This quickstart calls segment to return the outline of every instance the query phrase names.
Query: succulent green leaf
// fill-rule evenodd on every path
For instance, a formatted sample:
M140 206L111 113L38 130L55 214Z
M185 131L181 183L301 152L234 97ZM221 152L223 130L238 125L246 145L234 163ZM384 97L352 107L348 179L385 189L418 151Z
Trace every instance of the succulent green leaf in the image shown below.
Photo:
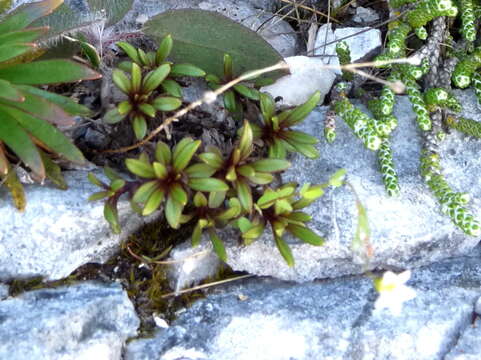
M224 92L224 95L223 100L225 109L229 111L231 113L236 113L238 109L237 108L237 102L235 94L232 90L228 90Z
M170 58L176 63L189 62L203 69L207 72L223 77L223 62L224 54L227 53L231 55L235 64L237 75L242 73L272 65L282 60L281 56L258 34L235 22L215 12L193 9L184 9L163 12L149 20L145 25L144 32L160 41L166 34L171 34L175 44L172 50ZM212 24L216 24L216 31L212 32Z
M238 84L233 87L235 91L246 98L257 101L259 100L259 91L253 88L248 87L242 84Z
M339 187L343 185L345 180L346 174L346 170L344 169L340 169L334 173L330 178L328 183L330 184L328 185L335 187Z
M246 120L244 123L241 133L241 135L239 145L240 155L240 159L244 159L248 157L252 151L253 137L252 129L251 128L250 123Z
M177 151L178 147L179 147L180 143L179 144L174 151L173 166L175 171L179 172L185 169L190 162L195 153L201 144L200 139L195 141L191 141L187 144Z
M176 64L172 66L172 70L170 75L174 77L177 76L201 77L203 77L206 75L206 72L197 66L190 64L185 63L183 64Z
M171 71L171 68L169 64L163 64L153 71L149 72L145 77L143 83L143 89L147 94L158 88L161 84L167 77Z
M104 209L104 216L107 221L110 225L113 232L117 234L121 232L121 228L118 217L118 213L116 200L114 200L111 198L105 202Z
M308 228L294 224L293 225L292 223L287 226L286 230L293 234L294 236L307 243L316 246L320 246L324 243L324 239L316 234Z
M96 192L89 196L88 201L96 201L101 200L112 195L112 192L110 191L99 191L101 192Z
M165 207L165 214L167 221L172 228L177 229L179 226L182 213L183 207L180 203L173 199L173 197L169 194L167 197L167 201Z
M270 94L266 93L260 93L260 105L262 114L265 121L272 118L275 114L275 104L274 100Z
M138 159L133 159L129 158L125 160L125 163L129 171L138 176L144 178L155 178L156 176L152 165L151 164L147 164L144 162Z
M7 175L0 175L0 180L1 178L4 184L10 192L13 200L14 206L20 211L24 211L26 206L26 199L25 192L24 188L17 175L16 171L13 171L10 165L7 163Z
M206 164L198 163L190 166L185 169L185 174L186 174L191 178L207 178L211 176L217 171L216 168L214 168Z
M132 126L136 137L139 140L143 139L145 136L147 132L147 123L145 117L141 115L136 115L138 116L135 116L132 122Z
M194 194L193 202L195 207L205 207L208 205L208 201L204 194L201 192L196 192L195 196Z
M104 166L104 173L107 178L111 181L114 181L122 178L115 170L108 166Z
M182 100L178 98L174 97L164 96L160 96L156 98L155 98L153 102L153 105L157 110L162 111L172 111L178 109L182 104Z
M250 213L252 209L253 203L252 194L250 186L245 182L241 180L237 180L234 184L238 196L237 196L242 206L246 211Z
M156 162L156 161L152 163L153 167L156 177L163 180L164 179L168 176L168 171L166 167L166 166L159 162Z
M246 245L249 245L254 240L258 238L263 234L264 230L264 226L263 224L259 224L259 225L252 226L250 229L242 233L242 238L246 241Z
M48 179L60 189L65 190L69 188L63 176L62 175L60 166L56 163L43 151L39 149L39 152L43 162L47 179Z
M245 164L245 165L240 166L237 168L237 172L241 175L247 177L251 177L255 176L256 173L253 167L249 165Z
M188 182L188 186L194 190L198 191L213 192L223 192L229 189L228 185L223 181L219 179L213 178L191 178Z
M103 121L107 124L115 124L121 121L125 118L125 115L120 114L118 107L116 107L111 109L106 112L103 118Z
M94 185L105 188L106 186L103 182L98 179L93 173L88 173L87 177L90 182Z
M187 204L188 199L186 191L185 191L179 183L174 183L170 188L170 189L169 193L172 198L183 206Z
M205 152L199 155L200 160L204 162L206 164L214 168L218 169L222 166L224 162L222 158L218 153L212 152Z
M287 160L270 158L268 159L264 159L258 160L250 164L255 170L255 171L273 173L271 172L276 172L283 171L289 168L290 164Z
M159 141L156 146L155 155L156 160L165 165L170 164L172 156L171 150L167 144L161 141Z
M240 217L236 222L236 224L240 231L243 233L247 232L253 225L250 220L245 217Z
M299 123L306 118L309 114L318 104L320 100L320 92L316 91L305 103L295 108L283 122L284 126L288 126L289 127Z
M182 98L183 97L183 93L182 88L175 80L169 79L165 79L161 84L162 89L169 95L173 96L174 97Z
M143 203L147 201L152 194L158 187L158 183L156 180L152 180L145 183L140 186L135 192L131 200L137 203Z
M192 246L195 247L199 245L201 241L202 229L202 228L199 223L201 221L199 220L194 228L192 235L191 242L192 242Z
M225 247L221 239L219 238L214 229L210 228L209 228L208 232L212 243L213 244L213 248L215 252L220 259L225 262L227 261L227 255Z
M214 209L220 207L224 201L226 196L226 191L219 191L215 192L215 191L209 193L208 203L208 207L212 209Z
M167 59L168 55L169 56L173 46L173 42L171 34L167 34L162 40L159 45L159 47L156 53L156 64L160 64Z
M291 213L286 216L287 219L303 223L308 222L312 220L312 216L311 216L308 214L300 211L296 211Z
M274 238L278 249L284 259L289 267L293 267L295 263L292 253L289 247L285 241L279 236L275 234L274 233Z
M307 134L303 132L293 130L289 130L282 133L284 139L289 142L292 143L298 143L309 144L313 145L318 143L320 141L315 137Z
M156 188L152 193L146 202L144 207L142 211L142 216L147 216L151 214L157 210L161 204L164 199L164 190L159 188Z
M255 184L260 185L264 185L269 184L274 180L274 176L272 174L268 173L256 172L255 175L247 177L249 181Z
M120 48L126 53L128 57L132 59L135 63L140 64L141 64L141 61L138 55L137 49L130 44L126 42L117 42L116 45Z

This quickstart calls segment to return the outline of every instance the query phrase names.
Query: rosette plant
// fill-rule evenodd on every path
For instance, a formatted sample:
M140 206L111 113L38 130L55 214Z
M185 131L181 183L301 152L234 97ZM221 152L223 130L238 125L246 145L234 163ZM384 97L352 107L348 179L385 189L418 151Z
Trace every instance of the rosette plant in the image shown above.
M23 209L26 203L23 188L11 164L20 164L27 169L34 180L42 183L47 177L62 188L66 187L60 174L60 169L50 158L59 156L76 163L82 163L84 159L83 155L62 132L57 129L56 125L74 125L74 115L85 115L89 113L88 109L78 104L69 98L52 93L36 86L100 78L99 74L85 66L73 61L60 59L48 60L35 60L44 52L36 41L48 32L48 27L28 27L33 22L55 10L64 1L58 0L45 0L39 2L22 5L0 18L0 184L5 184L12 194L16 208Z

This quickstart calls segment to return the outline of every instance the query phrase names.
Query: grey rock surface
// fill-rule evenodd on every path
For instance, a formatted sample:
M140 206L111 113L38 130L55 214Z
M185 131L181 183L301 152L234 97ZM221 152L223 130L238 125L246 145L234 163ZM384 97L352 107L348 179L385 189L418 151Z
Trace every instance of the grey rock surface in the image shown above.
M9 288L8 286L4 284L0 284L0 300L2 300L8 297L9 292Z
M318 31L314 47L314 55L320 57L324 63L334 66L339 66L339 60L336 54L335 48L338 41L344 41L349 45L352 63L360 60L364 61L375 55L382 45L381 30L368 27L356 27L338 28L332 31L332 24L323 24ZM341 70L334 70L339 74L341 74Z
M207 359L212 360L222 359L297 360L337 359L376 360L440 360L454 348L461 344L456 342L470 332L470 324L475 302L481 294L481 254L478 248L473 256L451 259L428 267L415 270L408 285L415 289L417 296L404 304L401 316L394 316L387 310L374 309L374 304L377 296L370 280L365 277L350 277L299 284L283 282L273 279L254 279L221 287L206 298L197 302L183 313L172 323L170 328L159 330L153 339L141 339L130 342L125 353L125 360ZM476 349L475 354L481 359L481 351Z
M358 23L365 24L369 24L376 21L380 19L380 15L374 10L370 8L367 8L360 6L356 8L356 12L353 18L353 21Z
M422 180L419 170L419 158L421 146L421 136L414 119L410 104L406 97L398 97L395 112L400 124L392 136L393 157L398 173L401 190L400 196L392 198L386 194L378 168L376 154L366 149L342 120L337 121L337 139L332 145L321 139L319 144L320 158L313 161L296 155L292 159L292 166L282 177L287 181L308 182L313 184L326 182L336 170L343 168L347 169L348 179L367 210L371 231L370 243L374 252L366 269L399 269L411 268L431 263L440 259L467 253L479 242L479 238L467 236L453 224L449 218L441 213L438 203ZM354 193L347 187L327 191L321 199L310 206L307 210L313 217L309 227L327 239L322 247L314 247L288 238L296 263L295 268L289 268L279 254L271 236L265 235L247 247L238 246L236 235L227 231L222 236L227 243L228 263L233 269L259 275L267 275L286 280L305 281L313 279L363 273L366 268L363 260L351 247L357 225L357 212ZM476 217L481 218L481 161L479 154L480 140L469 140L463 135L453 131L441 146L442 164L448 181L456 191L469 191L474 199L468 206ZM326 107L312 113L299 129L311 134L323 134L323 119ZM475 112L475 98L473 92L465 91L459 98L466 108L465 115L481 120L480 114Z
M19 360L31 359L40 360L119 360L127 338L136 336L139 321L132 305L126 294L118 284L109 285L87 282L81 284L53 289L43 289L30 292L0 302L0 359Z
M297 49L300 45L296 34L292 27L286 22L271 13L275 6L275 1L265 0L254 0L250 1L232 0L165 0L161 1L151 0L139 0L134 2L133 9L127 15L124 23L129 24L133 24L140 19L144 21L153 16L169 10L189 8L199 8L204 10L215 11L257 32L279 52L284 57L295 55Z
M27 206L24 212L17 211L13 206L6 190L0 188L0 225L2 229L0 236L0 280L7 280L13 278L26 278L36 276L42 276L49 280L64 278L78 267L89 262L104 262L119 249L120 241L151 219L133 215L127 200L120 200L118 208L123 231L121 235L113 234L103 216L103 201L89 202L88 197L100 189L87 181L87 172L81 171L65 172L65 178L69 186L68 191L62 191L48 185L44 186L34 185L26 186Z

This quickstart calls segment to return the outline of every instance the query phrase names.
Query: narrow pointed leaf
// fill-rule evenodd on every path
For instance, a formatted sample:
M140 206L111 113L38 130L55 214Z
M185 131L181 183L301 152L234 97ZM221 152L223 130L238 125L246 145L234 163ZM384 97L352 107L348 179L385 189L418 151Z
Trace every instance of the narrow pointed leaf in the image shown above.
M166 167L166 166L159 162L153 162L153 167L156 177L160 179L165 179L168 175L168 171Z
M16 88L21 90L23 93L27 92L33 95L41 97L50 102L55 104L61 108L70 115L90 116L91 112L90 109L83 105L79 104L73 100L69 97L64 96L51 92L40 89L36 87L25 85L17 85Z
M94 185L98 186L99 187L105 187L105 184L101 181L92 173L88 173L87 177L90 182Z
M240 94L246 98L257 101L259 100L259 91L241 84L236 84L233 88Z
M8 174L3 177L3 180L1 176L0 177L11 194L13 201L15 207L20 211L24 211L26 206L26 198L24 188L17 175L16 171L9 168Z
M45 152L39 150L39 152L43 162L46 174L47 179L48 179L60 189L65 190L69 188L61 172L60 166L53 161Z
M132 63L131 68L131 83L132 91L136 93L139 92L142 82L142 78L141 69L139 65L135 63Z
M62 0L46 0L37 2L25 4L20 6L11 13L6 16L0 23L0 34L2 34L13 31L21 30L39 18L49 14L64 2Z
M27 166L31 168L34 173L41 179L45 179L45 169L39 153L36 147L26 132L10 114L0 109L0 140L4 142Z
M265 120L270 119L274 116L275 112L275 104L274 100L270 94L265 93L261 93L260 96L260 101L261 111Z
M74 82L80 80L94 80L100 78L101 75L87 67L69 60L44 60L27 63L23 63L14 65L4 68L0 68L0 78L9 81L14 84L38 85L70 82Z
M101 200L108 197L112 195L112 192L110 191L99 191L101 192L96 192L89 196L88 201L96 201Z
M112 109L111 109L105 113L105 114L102 119L106 124L115 124L121 121L125 118L125 115L120 114L120 113L117 107L116 107Z
M247 177L247 179L251 182L255 184L261 185L265 185L269 184L274 180L274 176L272 174L268 173L256 172L255 175Z
M39 28L24 29L17 31L6 32L0 35L0 44L17 43L30 43L34 41L44 34L48 31L48 27L37 27Z
M206 152L201 154L200 153L199 157L204 163L211 166L215 168L220 168L223 164L223 158L216 153L212 152Z
M248 121L244 121L244 123L239 144L240 156L241 159L244 159L248 157L252 151L253 134L251 129L250 124Z
M196 192L195 196L194 194L193 202L195 207L203 207L207 206L208 202L207 198L205 196L202 192Z
M288 130L290 131L285 131L282 136L283 136L285 140L292 143L293 142L297 142L305 144L309 144L313 145L318 143L320 141L315 137L302 132L293 130Z
M209 193L208 204L209 208L214 209L220 207L224 201L226 196L226 191L214 191Z
M22 55L36 48L33 44L24 43L20 43L18 44L11 44L1 45L0 43L0 63L5 62L9 60Z
M24 100L24 95L20 92L6 80L0 79L0 98L3 99L15 102L20 102Z

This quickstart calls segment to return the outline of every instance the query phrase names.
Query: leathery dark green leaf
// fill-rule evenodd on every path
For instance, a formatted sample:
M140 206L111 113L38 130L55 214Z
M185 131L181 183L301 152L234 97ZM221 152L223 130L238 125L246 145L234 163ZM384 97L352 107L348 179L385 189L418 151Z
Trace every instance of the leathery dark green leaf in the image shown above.
M309 228L297 225L291 223L287 226L286 230L293 234L296 237L305 242L315 246L320 246L324 243L324 239L318 235L316 234L311 230Z
M190 178L188 184L188 186L194 190L198 191L213 192L220 192L227 191L229 188L227 184L223 181L219 179L213 178Z
M193 156L201 144L201 140L195 140L197 141L192 141L188 144L181 148L177 153L174 151L173 167L177 172L184 170L190 162Z
M165 207L165 214L167 221L172 228L176 229L178 228L180 224L180 220L183 208L183 206L179 203L173 199L173 197L169 194L167 197L167 201Z
M164 192L161 188L156 188L145 203L145 205L142 211L142 216L147 216L151 214L158 209L162 202L164 198Z
M153 180L145 183L140 186L135 192L132 198L133 202L143 203L147 201L151 194L155 191L158 186L157 180Z

